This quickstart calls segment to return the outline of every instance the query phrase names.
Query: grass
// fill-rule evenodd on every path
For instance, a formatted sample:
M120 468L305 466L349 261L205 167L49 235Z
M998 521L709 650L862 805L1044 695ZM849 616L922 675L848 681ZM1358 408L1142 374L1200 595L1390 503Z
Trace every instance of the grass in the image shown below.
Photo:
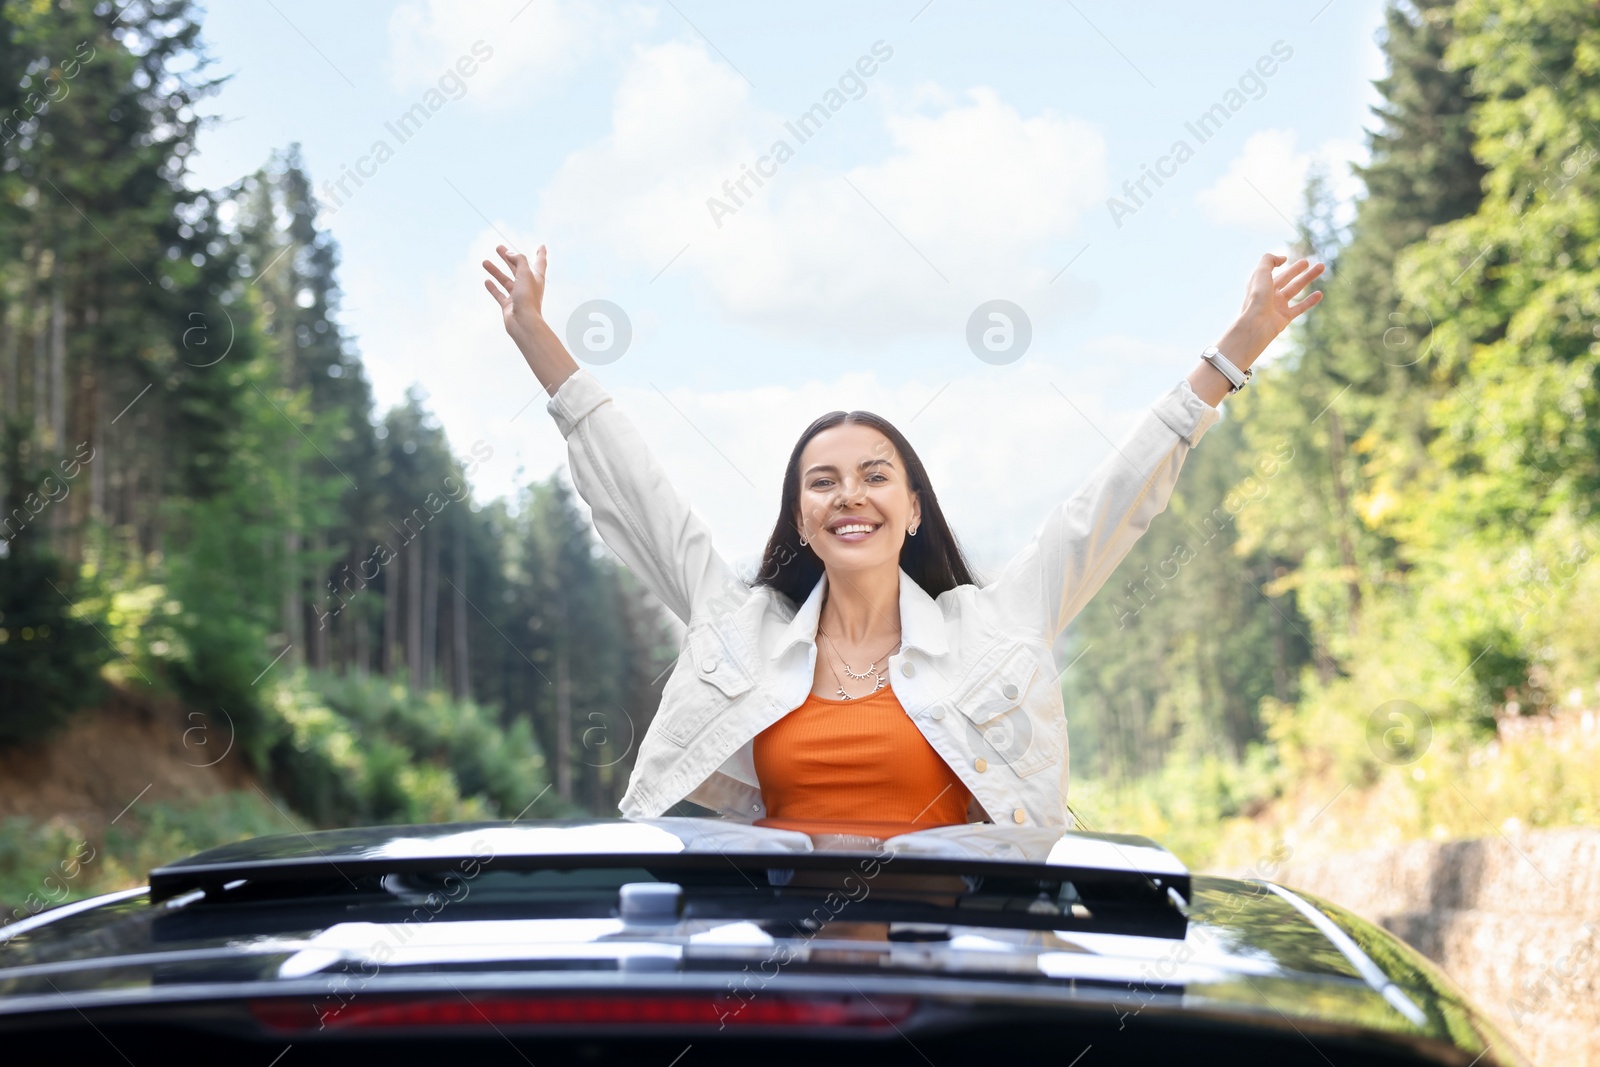
M0 823L0 925L5 925L50 907L145 883L149 869L208 848L246 838L289 831L281 816L256 792L234 791L194 805L149 801L96 835L61 817L42 820L14 816Z

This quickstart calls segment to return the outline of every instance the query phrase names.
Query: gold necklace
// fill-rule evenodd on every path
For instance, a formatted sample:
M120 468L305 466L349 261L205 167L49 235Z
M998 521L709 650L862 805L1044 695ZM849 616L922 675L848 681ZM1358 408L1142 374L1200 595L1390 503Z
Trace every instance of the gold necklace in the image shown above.
M847 675L856 680L864 680L868 677L874 678L875 682L872 692L876 692L885 685L886 681L876 667L877 657L870 662L866 671L859 673L855 672L839 653L834 639L819 628L818 633L827 638L835 656L844 667ZM838 673L830 664L830 669L839 683L838 690L841 699L859 699L850 697L845 691ZM897 640L896 644L883 655L893 654L894 649L899 647L901 642Z

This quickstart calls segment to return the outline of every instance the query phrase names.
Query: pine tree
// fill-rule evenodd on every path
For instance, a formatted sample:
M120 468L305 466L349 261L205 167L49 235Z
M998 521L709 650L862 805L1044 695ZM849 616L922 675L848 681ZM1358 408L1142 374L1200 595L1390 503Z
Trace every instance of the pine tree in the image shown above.
M1472 116L1475 153L1491 166L1474 213L1438 229L1399 256L1399 290L1433 318L1435 392L1425 410L1431 437L1423 475L1409 482L1393 522L1435 590L1435 608L1447 622L1439 636L1469 670L1484 704L1513 701L1525 711L1544 706L1568 686L1587 686L1600 670L1600 643L1582 622L1592 593L1584 563L1600 550L1593 505L1600 487L1600 400L1595 380L1600 351L1600 228L1596 205L1600 203L1600 63L1600 20L1593 5L1570 0L1494 0L1458 6L1446 65L1471 74L1473 89L1483 100Z
M1317 284L1328 296L1302 323L1293 353L1234 401L1254 451L1287 438L1305 459L1286 473L1276 507L1247 514L1241 522L1246 547L1263 546L1290 562L1292 573L1275 588L1295 589L1316 626L1324 681L1343 657L1359 624L1363 597L1410 566L1385 518L1421 467L1431 433L1423 416L1430 394L1449 387L1434 377L1432 328L1426 311L1400 295L1393 276L1400 251L1426 238L1432 228L1471 213L1480 198L1484 169L1473 154L1469 119L1474 99L1468 72L1440 68L1453 33L1448 2L1425 0L1414 5L1391 4L1385 11L1388 74L1374 83L1384 98L1373 110L1380 124L1369 133L1369 163L1354 168L1365 186L1347 236L1331 249L1316 250L1303 242L1298 252L1326 255L1330 269ZM1308 214L1316 216L1327 193L1317 182L1308 190Z
M1189 459L1171 502L1082 617L1063 656L1074 765L1086 774L1137 777L1155 772L1172 753L1236 758L1262 737L1261 700L1292 707L1301 695L1301 667L1309 661L1324 685L1339 674L1359 626L1365 597L1406 565L1395 540L1378 526L1398 480L1415 471L1431 434L1421 414L1435 385L1429 363L1415 356L1431 339L1426 319L1398 292L1393 278L1396 256L1436 227L1475 209L1484 170L1472 153L1470 74L1440 66L1454 33L1448 2L1427 0L1415 5L1391 4L1385 13L1389 74L1375 83L1382 95L1367 165L1357 170L1366 187L1348 227L1340 227L1326 176L1313 172L1307 185L1298 254L1321 259L1331 268L1318 285L1329 294L1297 327L1292 351L1227 402L1224 418ZM1259 653L1242 659L1227 652L1242 645Z

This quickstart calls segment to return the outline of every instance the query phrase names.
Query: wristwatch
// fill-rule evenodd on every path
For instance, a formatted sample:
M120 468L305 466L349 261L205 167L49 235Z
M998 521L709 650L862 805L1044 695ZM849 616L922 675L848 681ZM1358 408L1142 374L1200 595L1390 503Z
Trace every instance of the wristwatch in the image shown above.
M1246 384L1253 377L1253 371L1248 368L1242 371L1229 360L1213 345L1203 350L1200 358L1208 362L1230 381L1229 395L1236 392Z

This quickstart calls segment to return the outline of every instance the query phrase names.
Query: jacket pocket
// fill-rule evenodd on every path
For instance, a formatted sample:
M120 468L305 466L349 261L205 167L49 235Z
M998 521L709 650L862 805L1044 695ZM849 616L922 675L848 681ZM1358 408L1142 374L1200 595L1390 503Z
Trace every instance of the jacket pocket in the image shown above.
M716 621L696 623L688 629L679 662L663 693L661 710L653 727L676 744L685 747L711 720L727 710L754 687L754 678L742 661L743 643L737 638L731 618Z
M1060 733L1044 724L1039 712L1048 706L1043 693L1033 690L1048 683L1032 650L1019 643L1008 650L992 668L981 671L955 695L954 704L961 713L966 744L973 757L1010 767L1018 776L1027 776L1054 764L1059 757Z

